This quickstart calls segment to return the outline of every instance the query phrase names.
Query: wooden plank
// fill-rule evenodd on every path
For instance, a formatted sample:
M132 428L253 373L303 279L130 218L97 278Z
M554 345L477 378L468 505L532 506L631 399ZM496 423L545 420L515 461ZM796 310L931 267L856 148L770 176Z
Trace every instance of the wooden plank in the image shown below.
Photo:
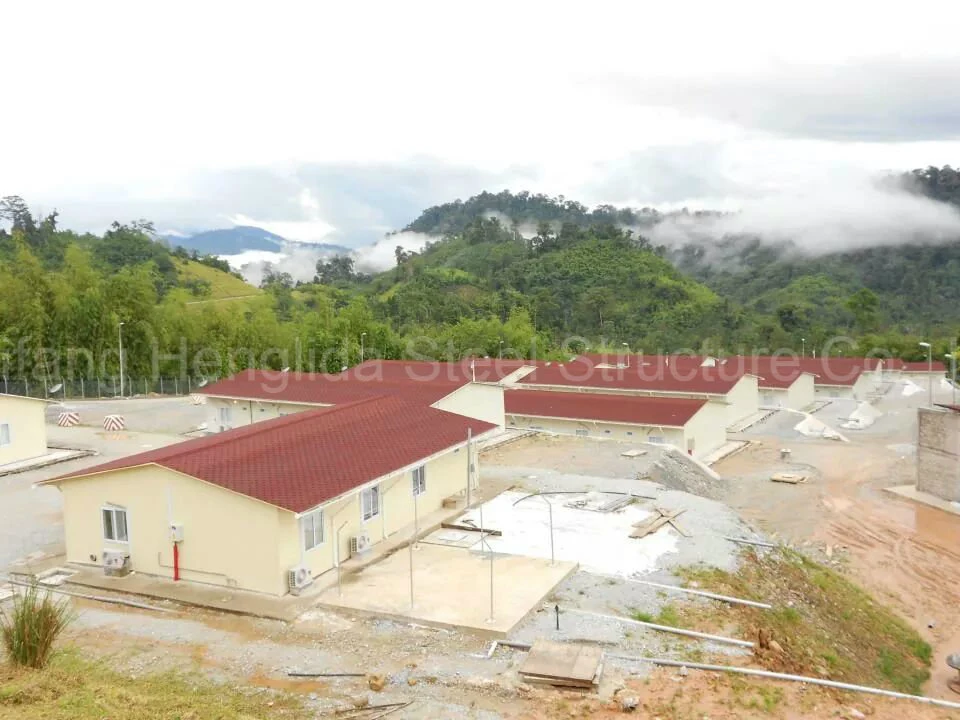
M634 529L629 535L630 538L639 539L655 532L665 525L670 523L686 511L682 510L668 512L656 507L656 512L660 513L659 517L649 518L634 524Z
M441 529L446 529L475 532L480 532L481 528L469 525L459 524L455 523L441 522ZM492 536L502 536L502 531L487 528L483 528L482 533Z
M565 644L542 640L538 640L517 672L523 676L550 681L559 681L565 683L575 683L588 687L592 685L602 658L601 649L572 644Z

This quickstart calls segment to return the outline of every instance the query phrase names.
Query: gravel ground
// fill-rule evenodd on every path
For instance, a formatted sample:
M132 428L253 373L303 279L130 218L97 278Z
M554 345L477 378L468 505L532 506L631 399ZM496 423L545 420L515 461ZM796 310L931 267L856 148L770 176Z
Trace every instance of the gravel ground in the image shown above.
M142 398L91 400L68 400L63 403L50 405L47 409L47 423L55 423L58 415L61 411L68 410L79 412L82 425L101 428L104 416L114 414L124 416L128 431L176 435L190 431L208 420L206 405L193 405L188 397L155 397L153 398Z

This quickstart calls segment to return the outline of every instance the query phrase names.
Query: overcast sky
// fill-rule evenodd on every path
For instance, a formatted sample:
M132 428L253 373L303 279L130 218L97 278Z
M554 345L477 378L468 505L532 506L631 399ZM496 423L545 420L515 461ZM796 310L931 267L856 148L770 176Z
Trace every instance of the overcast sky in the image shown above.
M597 203L736 208L746 199L833 177L960 162L960 2L808 2L799 4L727 2L421 2L378 2L9 3L3 9L5 78L0 195L22 194L35 209L59 208L65 225L98 231L114 219L151 218L162 231L258 224L296 239L362 244L411 221L424 207L487 190L526 189Z

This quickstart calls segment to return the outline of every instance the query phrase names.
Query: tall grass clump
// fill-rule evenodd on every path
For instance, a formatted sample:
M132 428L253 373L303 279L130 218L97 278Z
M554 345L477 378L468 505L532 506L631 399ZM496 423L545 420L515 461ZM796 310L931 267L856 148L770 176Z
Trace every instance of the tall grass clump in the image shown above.
M48 663L56 639L74 618L68 599L54 600L50 592L32 585L13 595L11 610L0 610L0 640L11 664L37 669L42 668Z

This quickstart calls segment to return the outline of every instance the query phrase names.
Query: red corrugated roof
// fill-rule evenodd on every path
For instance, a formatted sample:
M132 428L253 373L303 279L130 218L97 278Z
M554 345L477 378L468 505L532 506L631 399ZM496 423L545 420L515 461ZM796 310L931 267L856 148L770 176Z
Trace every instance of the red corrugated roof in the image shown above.
M898 359L890 360L888 367L894 370L909 372L931 372L929 361L905 361ZM945 363L939 360L932 360L932 372L937 373L943 373L947 370Z
M319 408L134 455L56 478L50 482L154 463L294 512L303 512L352 489L466 441L468 428L475 437L497 426L394 397L379 397L329 408Z
M198 391L204 395L259 400L269 402L283 402L326 405L337 405L387 395L400 397L430 405L466 384L465 380L454 382L421 380L403 382L378 379L374 374L355 376L350 372L338 374L326 374L245 370Z
M591 420L646 425L682 427L706 404L706 400L696 399L670 398L574 392L507 389L504 394L505 410L508 415Z
M638 362L638 356L631 356L629 367L604 368L597 365L603 364L585 357L566 363L541 364L531 373L518 381L523 384L625 390L726 395L745 374L724 366L710 367L700 367L698 363L689 360L665 362Z
M386 395L400 397L430 405L472 381L475 375L477 382L497 382L524 366L524 361L477 359L472 369L470 359L454 363L406 361L370 360L339 374L326 374L261 370L245 370L199 391L204 395L280 402L333 405Z

